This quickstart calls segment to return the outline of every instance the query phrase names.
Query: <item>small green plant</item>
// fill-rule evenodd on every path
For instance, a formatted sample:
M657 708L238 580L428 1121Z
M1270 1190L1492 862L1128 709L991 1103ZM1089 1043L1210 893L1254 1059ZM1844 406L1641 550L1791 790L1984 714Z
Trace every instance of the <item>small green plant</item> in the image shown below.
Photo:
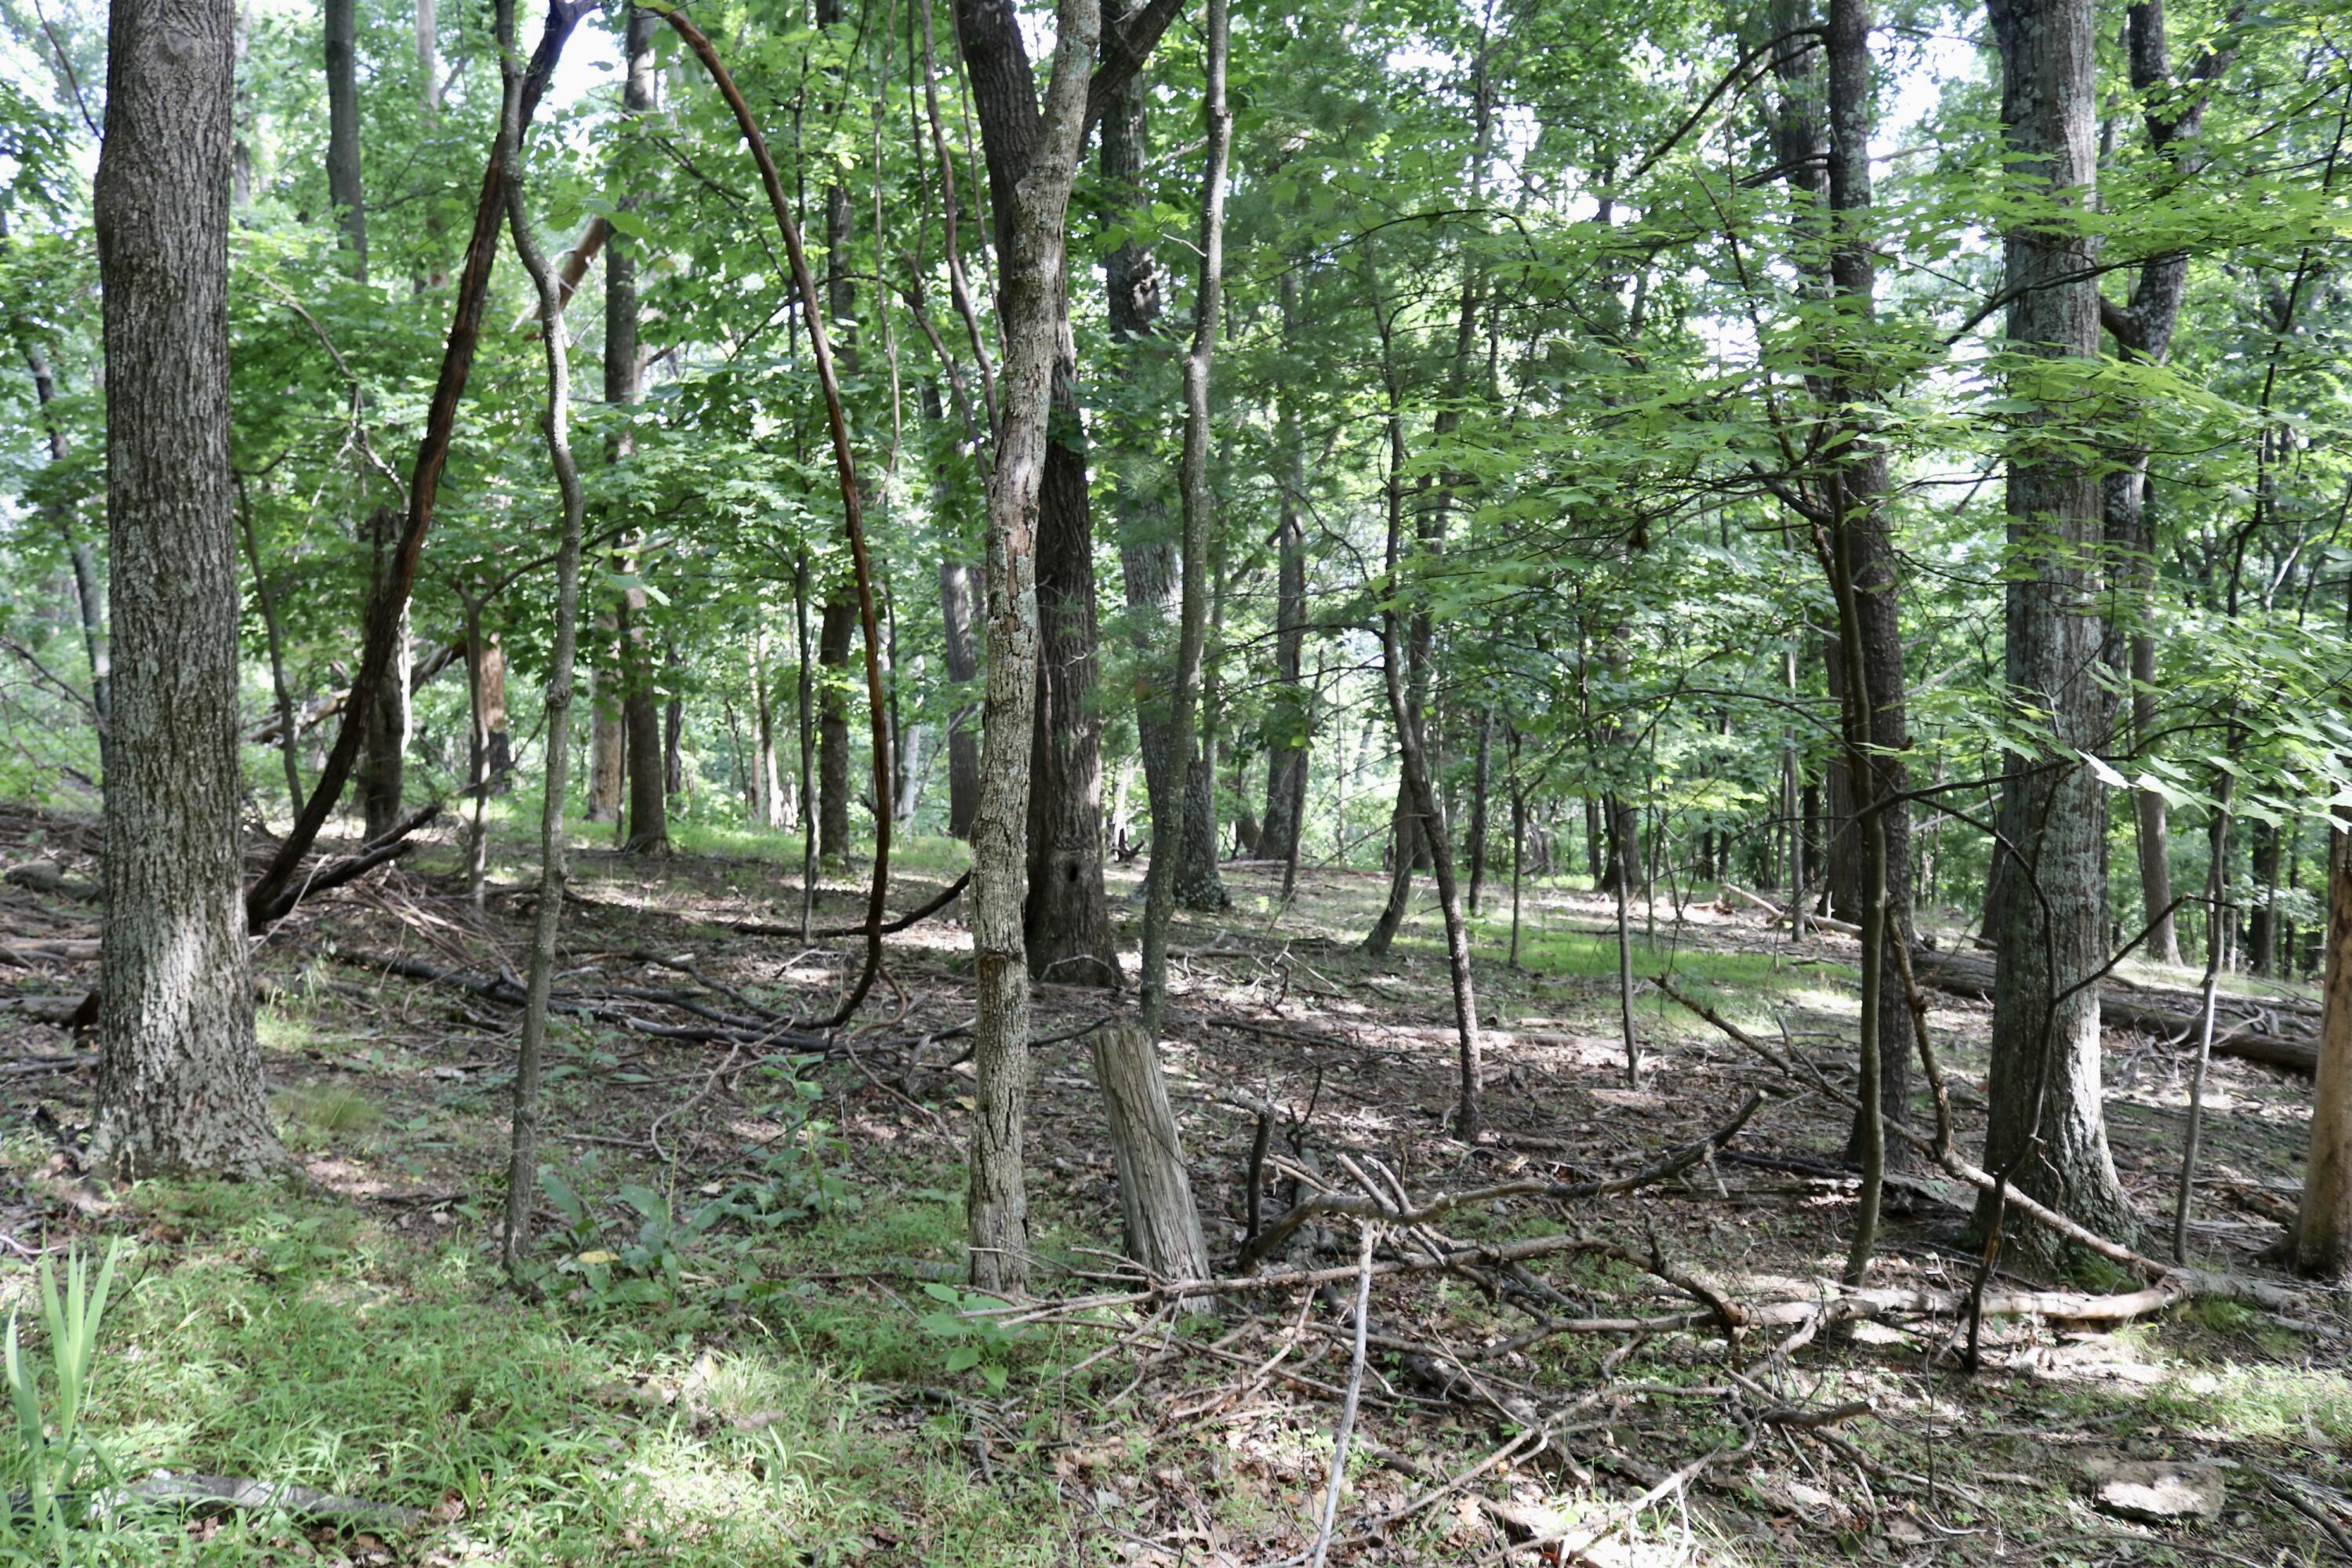
M973 1315L1003 1305L994 1297L961 1291L942 1282L925 1284L924 1292L947 1309L927 1314L919 1321L926 1333L953 1344L941 1365L944 1372L954 1374L975 1369L992 1391L1003 1392L1009 1380L1008 1358L1012 1346L1028 1336L1027 1325L1008 1325L996 1317Z
M68 1259L62 1293L49 1261L44 1258L38 1271L41 1316L49 1351L51 1395L45 1411L40 1365L23 1347L18 1312L11 1311L5 1335L5 1372L16 1420L0 1458L0 1477L7 1487L6 1507L0 1510L0 1542L21 1550L28 1542L45 1543L55 1562L70 1562L70 1538L81 1521L87 1471L104 1475L109 1468L103 1454L85 1435L82 1425L101 1323L121 1248L120 1241L110 1244L93 1278L89 1259L75 1251Z

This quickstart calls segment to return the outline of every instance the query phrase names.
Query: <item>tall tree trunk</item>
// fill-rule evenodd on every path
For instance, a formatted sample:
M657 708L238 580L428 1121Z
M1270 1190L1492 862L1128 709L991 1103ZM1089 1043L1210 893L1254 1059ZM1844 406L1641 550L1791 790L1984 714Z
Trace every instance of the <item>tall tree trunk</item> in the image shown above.
M1041 636L1036 567L1051 404L1064 326L1059 295L1066 251L1067 201L1086 125L1088 70L1101 29L1098 0L1060 0L1054 68L1042 112L1009 0L959 0L962 46L983 114L1003 266L999 309L1004 343L995 459L988 488L986 591L988 653L982 798L973 828L971 912L977 988L968 1220L973 1284L984 1289L1019 1294L1028 1277L1028 1239L1022 1148L1027 1068L1030 984L1024 913L1029 862L1026 847Z
M536 1148L540 1069L557 956L556 944L566 881L564 816L584 520L583 490L569 441L568 342L554 275L530 226L521 170L518 83L512 64L512 0L498 0L498 31L505 85L504 133L506 205L511 237L541 303L547 387L546 441L562 501L554 637L545 696L547 757L541 828L541 868L527 982L523 1029L517 1058L501 1255L509 1277L520 1280L531 1215L538 1203Z
M2152 746L2157 724L2156 639L2148 623L2155 584L2154 542L2146 513L2151 450L2140 443L2119 452L2103 484L2104 532L2115 558L2116 593L2126 646L2131 735L2136 750ZM2162 0L2141 0L2126 12L2126 47L2130 85L2143 98L2145 128L2151 149L2182 179L2194 174L2206 162L2198 139L2205 101L2234 51L2215 51L2200 58L2185 85L2173 83ZM2100 297L2101 321L2126 357L2165 363L2186 294L2188 255L2169 248L2143 261L2123 307ZM2144 790L2134 793L2137 853L2145 916L2154 923L2145 944L2149 956L2164 963L2181 962L2169 875L2168 807L2161 795Z
M1277 434L1281 447L1277 503L1277 579L1276 617L1276 689L1270 702L1265 731L1269 763L1260 857L1293 860L1303 837L1310 742L1313 726L1313 694L1302 682L1307 611L1303 436L1297 400L1286 377L1278 392ZM1294 341L1301 327L1297 267L1286 268L1280 284L1281 328L1286 346Z
M346 263L352 277L363 282L366 277L366 220L362 173L362 145L357 82L357 0L323 0L324 53L329 110L329 142L327 169L330 201L342 232Z
M1152 807L1151 863L1142 940L1139 989L1145 1036L1156 1047L1164 1010L1168 931L1175 905L1202 890L1190 883L1203 847L1192 841L1205 835L1209 876L1216 877L1213 809L1197 819L1191 797L1201 782L1213 794L1213 727L1199 721L1213 700L1202 690L1208 631L1213 502L1209 479L1211 375L1223 305L1223 213L1232 124L1225 104L1226 0L1210 0L1211 38L1203 91L1207 149L1198 228L1200 254L1193 331L1181 368L1184 427L1179 481L1181 511L1180 614L1171 699L1165 716L1166 759ZM1185 799L1173 798L1181 778ZM1140 104L1134 111L1139 142Z
M1829 336L1808 374L1833 432L1815 446L1837 454L1836 466L1816 487L1821 565L1836 591L1840 622L1822 646L1831 694L1838 702L1844 744L1827 770L1831 824L1830 884L1833 911L1879 934L1875 942L1911 940L1911 838L1906 789L1906 707L1896 557L1884 508L1889 476L1885 454L1871 437L1867 413L1881 398L1871 374L1875 281L1871 233L1872 25L1867 0L1830 0L1826 35L1826 114L1815 117L1820 79L1801 45L1786 51L1775 68L1785 88L1776 153L1800 204L1801 263L1819 296L1836 302ZM1909 1098L1908 1052L1876 1052L1880 1123L1905 1120ZM1907 1005L1896 987L1873 986L1870 1034L1876 1042L1906 1038ZM1846 1150L1850 1161L1866 1163L1872 1118L1858 1111ZM1783 0L1772 10L1777 37L1793 32L1801 8ZM1884 975L1884 953L1865 954L1865 973Z
M667 827L667 782L659 710L646 626L647 596L641 588L625 589L617 612L628 806L625 847L631 853L665 855L670 847ZM637 244L614 226L606 237L604 391L606 403L632 407L642 398L644 357L640 346L641 305L637 285ZM626 7L623 29L624 115L634 123L657 106L653 40L659 15L632 4ZM615 149L617 206L625 212L635 208L634 135L625 132ZM613 445L614 462L625 462L634 451L634 438L625 431Z
M819 852L824 862L835 865L845 864L850 849L850 810L851 779L846 679L857 615L856 602L845 591L827 597L820 619L818 661L822 672L818 700L818 735Z
M1160 817L1182 810L1184 784L1172 750L1172 689L1178 682L1179 530L1161 456L1164 430L1161 411L1169 396L1168 344L1158 327L1165 301L1159 268L1150 248L1130 236L1104 258L1108 318L1114 345L1113 371L1127 390L1102 419L1120 558L1127 628L1134 664L1133 696L1139 752L1155 845L1161 842ZM1150 208L1141 183L1148 157L1147 90L1141 79L1133 79L1111 102L1100 127L1099 170L1103 181L1123 207L1141 217ZM1145 895L1167 865L1155 854L1147 865Z
M1066 983L1118 984L1102 882L1100 720L1095 703L1097 628L1084 426L1076 397L1075 348L1057 268L1053 304L1057 344L1050 392L1055 403L1042 490L1036 563L1041 637L1029 803L1026 952L1034 974ZM958 0L959 32L982 138L1000 255L1007 255L1020 205L1018 191L1043 133L1034 74L1007 0ZM1130 12L1110 34L1115 45L1095 74L1087 113L1100 114L1147 54L1170 13Z
M961 689L978 677L979 668L972 626L974 596L970 568L961 561L942 560L938 570L944 635L945 657L950 679ZM949 721L948 760L950 800L949 830L954 837L969 839L980 791L980 738L976 731L977 715L973 704L960 701Z
M2109 1152L2103 1121L2098 988L2087 982L2105 962L2104 788L2088 767L2058 757L2008 768L2000 815L2011 873L2001 879L1985 1166L2099 1233L2127 1241L2136 1226ZM2040 222L2016 222L2005 235L2010 352L2051 360L2095 360L2101 345L2093 254L2075 209L2095 187L2094 7L2088 0L1990 0L1990 14L2002 63L2001 116L2016 176L2060 210ZM2019 568L2007 585L2005 677L2015 702L2047 715L2057 744L2084 752L2105 748L2096 554L2102 533L2100 484L2091 465L2055 444L2029 443L2044 416L2028 415L2008 476L2010 538ZM2036 376L2018 374L2011 395L2034 398ZM1979 1225L1994 1221L1998 1201L1989 1194L1978 1206Z
M1223 699L1220 675L1225 586L1222 549L1211 547L1210 624L1203 639L1205 668L1199 677L1198 738L1188 747L1178 747L1173 754L1183 761L1181 772L1184 829L1176 847L1174 890L1179 906L1209 912L1224 909L1231 903L1220 873L1220 834L1216 806L1216 769L1223 726Z
M91 1140L92 1163L121 1178L175 1173L257 1175L285 1162L270 1123L254 1026L246 917L240 902L237 591L232 489L226 298L234 16L227 0L119 0L110 9L106 131L94 190L107 367L108 524L117 667L105 760L105 915L100 943L99 1082Z
M2311 1122L2311 1147L2297 1223L2293 1235L2294 1262L2299 1273L2340 1282L2352 1275L2352 834L2336 826L2329 833L2329 882L2321 1040Z
M410 617L405 596L397 593L391 564L401 521L395 510L383 506L371 514L365 529L372 546L370 587L365 623L373 626L387 614L393 618L392 654L366 709L362 770L360 783L365 838L373 840L401 820L406 746L410 736L413 657Z
M1454 1125L1458 1137L1475 1141L1483 1122L1482 1050L1466 931L1454 878L1451 847L1427 757L1422 711L1413 693L1406 661L1404 602L1423 598L1406 586L1402 574L1403 510L1400 475L1406 458L1401 409L1402 395L1393 353L1393 317L1379 318L1388 405L1389 472L1384 593L1381 617L1383 686L1397 738L1403 795L1417 819L1418 836L1429 845L1444 926L1457 1032L1459 1081ZM1400 833L1398 863L1408 876L1413 847ZM1416 602L1412 619L1424 625L1428 615Z
M1470 878L1466 910L1472 918L1477 917L1486 872L1493 712L1490 706L1481 709L1474 766L1472 807L1468 830Z
M1207 1279L1208 1252L1185 1170L1178 1126L1166 1094L1156 1048L1164 1011L1168 931L1179 889L1165 868L1184 859L1181 839L1199 830L1197 824L1164 814L1155 802L1151 854L1156 871L1150 885L1143 937L1141 1025L1099 1034L1093 1058L1109 1114L1130 1251L1160 1279ZM1206 637L1206 581L1214 510L1208 473L1211 373L1222 321L1223 220L1232 123L1226 102L1228 0L1208 0L1203 100L1206 153L1198 233L1200 254L1193 335L1181 369L1185 421L1180 475L1181 514L1180 624L1169 728L1171 759L1187 762L1196 747L1195 715Z
M623 803L625 733L622 724L618 674L608 661L601 679L593 669L587 673L588 691L592 705L588 791L584 817L591 823L618 822Z

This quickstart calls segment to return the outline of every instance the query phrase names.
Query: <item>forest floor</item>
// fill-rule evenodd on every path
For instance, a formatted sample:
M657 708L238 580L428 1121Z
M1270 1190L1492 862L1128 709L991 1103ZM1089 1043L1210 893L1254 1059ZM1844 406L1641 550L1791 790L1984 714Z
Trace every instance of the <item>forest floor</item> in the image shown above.
M90 1560L386 1563L1276 1563L1314 1548L1349 1366L1358 1236L1347 1221L1305 1227L1291 1264L1334 1271L1330 1289L1234 1296L1215 1316L1076 1307L1006 1329L959 1289L970 943L952 910L890 939L890 978L830 1056L779 1039L773 1018L828 1010L856 964L855 941L797 942L796 846L749 837L656 862L579 854L559 985L597 1016L566 1019L551 1040L538 1251L555 1270L538 1301L504 1288L494 1255L519 1012L508 1000L528 949L527 867L499 864L486 913L470 906L447 844L305 906L259 946L262 1047L282 1130L308 1180L279 1185L93 1184L77 1165L95 1073L44 1012L95 978L81 942L96 935L94 822L0 810L0 869L46 858L64 880L0 888L0 1088L10 1106L0 1157L4 1300L32 1300L31 1256L126 1243L84 1421L117 1470L263 1479L420 1510L415 1519L119 1512L92 1528ZM1255 1101L1275 1108L1275 1163L1329 1175L1383 1161L1414 1199L1523 1177L1576 1182L1640 1171L1768 1096L1723 1152L1639 1190L1562 1205L1527 1195L1459 1207L1442 1222L1454 1245L1560 1241L1527 1271L1579 1321L1512 1349L1545 1315L1479 1288L1504 1271L1388 1273L1371 1280L1372 1334L1330 1562L2303 1563L2352 1552L2352 1346L2342 1300L2317 1297L2297 1321L2212 1301L2107 1328L2032 1316L1988 1318L1978 1371L1956 1363L1954 1316L1933 1307L1809 1335L1758 1321L1730 1335L1704 1303L1802 1305L1834 1293L1858 1186L1837 1168L1845 1113L1644 986L1640 1086L1625 1084L1611 905L1568 885L1527 889L1520 971L1507 968L1509 889L1490 885L1476 942L1490 1131L1474 1146L1450 1135L1455 1070L1443 948L1429 890L1385 962L1359 952L1386 879L1310 868L1283 909L1278 868L1229 868L1230 910L1181 916L1165 1058L1214 1259L1229 1268L1244 1232ZM1668 973L1731 1017L1849 1079L1855 1015L1851 943L1664 899L1637 909L1636 974ZM1041 986L1034 1078L1027 1163L1041 1296L1118 1292L1118 1195L1082 1029L1132 998ZM2308 1081L2224 1060L2215 1063L2192 1253L2206 1268L2252 1275L2293 1208ZM2187 1063L2161 1042L2110 1034L2107 1100L2117 1167L2144 1215L2168 1216L2182 1140ZM1937 1174L1897 1184L1871 1284L1948 1296L1969 1287L1966 1193ZM2188 1463L2221 1489L2219 1513L2149 1524L2100 1504L2088 1476L2109 1458ZM1980 1146L1986 1005L1937 994L1929 1020L1953 1082L1962 1149ZM890 898L903 910L946 885L961 847L920 844ZM827 881L816 923L855 923L863 900L849 875ZM1118 868L1113 910L1132 963L1134 868Z

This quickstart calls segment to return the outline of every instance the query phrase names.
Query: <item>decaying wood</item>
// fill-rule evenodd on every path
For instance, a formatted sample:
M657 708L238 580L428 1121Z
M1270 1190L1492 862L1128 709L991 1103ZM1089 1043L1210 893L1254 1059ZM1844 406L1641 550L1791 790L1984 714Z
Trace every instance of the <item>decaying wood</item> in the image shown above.
M2251 1008L2254 1016L2215 1036L2210 1049L2217 1054L2310 1076L2317 1068L2316 1038L2298 1029L2291 1032L2275 1026L2281 1014L2300 1017L2302 1010L2292 1005L2277 1007L2240 998L2224 998L2228 1008ZM2200 1020L2196 1014L2170 1007L2111 983L2101 987L2102 1023L2188 1042L2198 1037ZM1912 961L1919 982L1964 997L1981 998L1991 994L1995 968L1990 961L1956 953L1916 953Z

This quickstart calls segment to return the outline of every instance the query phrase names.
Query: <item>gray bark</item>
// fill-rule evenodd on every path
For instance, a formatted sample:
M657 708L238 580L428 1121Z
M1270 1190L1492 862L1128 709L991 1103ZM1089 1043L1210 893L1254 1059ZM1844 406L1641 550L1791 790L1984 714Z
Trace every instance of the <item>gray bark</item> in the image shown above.
M402 818L405 752L411 731L413 655L409 607L392 582L391 561L403 519L389 506L372 512L366 529L372 550L367 625L373 626L387 611L394 616L392 656L365 710L362 760L359 785L366 838L372 840L388 830Z
M324 49L329 106L329 145L327 165L330 201L343 234L347 262L353 278L363 282L366 277L366 219L362 174L361 135L356 75L357 0L323 0Z
M961 561L943 560L939 566L940 592L944 632L945 656L950 679L961 689L980 674L973 632L973 591L970 568ZM980 790L980 740L975 728L977 715L971 704L959 704L949 722L948 760L950 798L949 828L953 837L969 839Z
M2125 636L2134 748L2146 751L2157 724L2156 642L2147 621L2155 584L2152 531L2146 514L2151 452L2142 444L2122 450L2103 484L2105 533L2116 559L2116 592ZM2230 63L2231 51L2216 52L2201 58L2183 86L2173 84L2162 0L2143 0L2127 10L2126 42L2130 85L2147 102L2143 121L2150 146L2180 179L2195 174L2206 163L2198 138L2210 88ZM2125 356L2165 363L2187 290L2188 253L2171 249L2143 261L2123 306L2100 298L2101 320ZM2133 800L2143 910L2155 923L2145 943L2149 956L2168 964L2181 962L2169 875L2168 806L2160 795L2139 790Z
M1223 304L1223 257L1226 170L1233 128L1225 100L1227 0L1210 0L1203 114L1207 146L1198 232L1200 255L1193 332L1181 374L1185 421L1180 475L1181 517L1179 632L1167 731L1168 760L1184 765L1188 796L1202 784L1213 793L1213 740L1203 745L1198 721L1208 616L1210 534L1214 520L1208 472L1211 377ZM1203 846L1187 843L1205 835L1210 874L1215 871L1214 823L1195 820L1190 798L1181 804L1171 799L1172 780L1164 768L1159 794L1152 801L1151 867L1141 944L1140 987L1143 1046L1155 1051L1164 1013L1168 934L1174 907Z
M1189 1177L1181 1141L1152 1035L1145 1026L1121 1022L1097 1030L1092 1037L1092 1064L1103 1096L1119 1188L1128 1253L1160 1279L1202 1279L1211 1278L1207 1248Z
M110 8L106 132L94 192L107 363L108 520L115 639L114 710L105 747L106 914L100 948L100 1077L90 1149L94 1164L120 1177L177 1174L257 1175L285 1162L269 1120L253 1020L238 816L237 590L231 466L226 294L235 15L227 1L120 0Z
M2105 962L2104 789L2088 768L2058 757L2009 767L1999 817L2010 860L2000 886L1986 1168L2013 1173L2016 1187L2104 1235L2128 1242L2136 1226L2108 1150L2103 1120L2098 994L2082 983ZM2029 444L2041 417L2028 415L2008 476L2009 538L2020 569L2007 585L2005 676L2014 701L2047 715L2057 744L2094 752L2105 749L2104 702L2095 675L2103 653L2096 555L2102 534L2101 490L2094 469L2063 449ZM2016 175L2053 204L2087 202L2095 179L2094 8L2088 0L1992 0L1990 13L2002 62L2001 117ZM2064 207L2041 222L2019 222L2005 235L2010 352L2052 359L2095 359L2099 351L2098 300L2090 269L2095 249ZM1990 1197L1978 1205L1980 1225L1992 1219Z
M646 630L647 598L641 589L625 590L616 612L623 686L620 700L627 790L626 847L633 853L660 854L668 851L665 751ZM637 283L637 244L614 227L606 236L604 392L606 403L632 406L643 397L643 361L639 334L642 311ZM655 12L630 5L624 18L624 113L632 120L649 114L656 105L653 36L660 21ZM616 155L622 166L618 205L625 211L637 205L628 170L628 143L624 138ZM616 462L629 456L634 442L625 434L614 445L613 458Z
M526 988L525 1015L514 1083L510 1149L501 1251L509 1276L519 1275L538 1195L535 1153L541 1069L566 876L565 801L576 646L584 511L582 487L569 441L568 350L556 279L530 226L520 167L518 83L511 64L506 66L503 151L506 203L511 237L541 301L547 383L546 442L562 500L554 645L545 694L547 757L541 828L541 870ZM499 26L503 58L511 61L512 0L499 0Z
M972 835L971 925L976 962L975 1100L970 1152L968 1220L974 1285L1012 1294L1024 1290L1028 1273L1027 1215L1022 1155L1029 1025L1030 984L1024 913L1027 891L1032 734L1036 714L1041 634L1036 570L1050 406L1064 326L1059 292L1066 252L1067 201L1084 132L1089 67L1100 31L1099 0L1060 0L1055 61L1042 114L1013 16L1004 0L962 0L962 45L978 94L997 99L1022 144L989 147L992 178L1003 165L998 205L1003 264L1000 311L1005 346L995 462L989 482L986 541L988 656L982 795Z

